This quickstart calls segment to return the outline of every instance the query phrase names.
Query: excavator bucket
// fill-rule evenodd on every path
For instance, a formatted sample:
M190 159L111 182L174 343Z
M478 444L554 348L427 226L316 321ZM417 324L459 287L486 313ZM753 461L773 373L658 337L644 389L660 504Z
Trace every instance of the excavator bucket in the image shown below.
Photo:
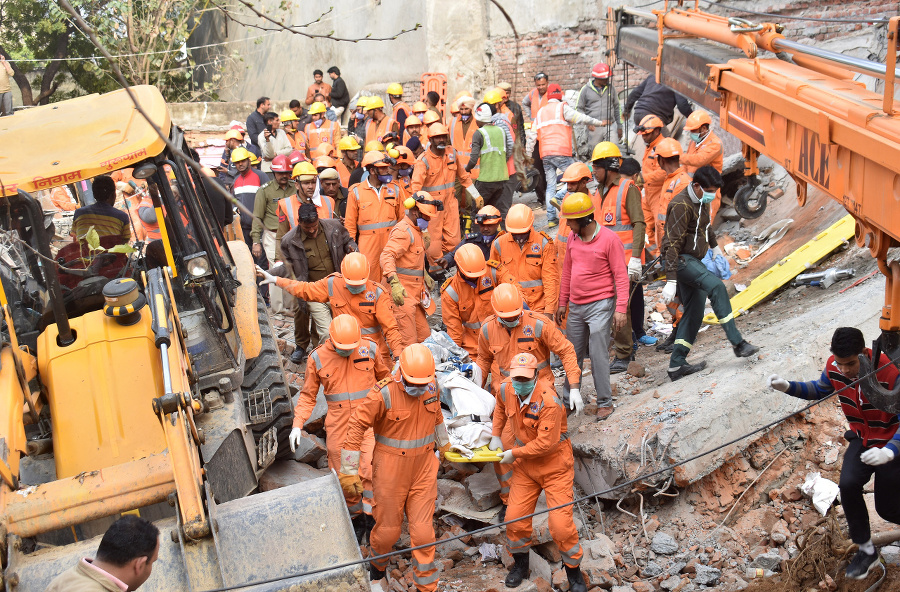
M291 591L296 592L321 592L325 590L339 590L343 592L368 592L370 588L365 564L360 564L310 575L297 575L362 559L341 489L335 474L219 504L208 499L212 536L192 542L180 536L175 517L154 522L160 530L160 553L150 578L141 588L142 592L200 591L239 585L241 590L257 592ZM20 538L13 541L9 566L5 574L7 582L16 581L15 592L42 592L54 577L77 563L81 558L94 556L100 537L74 544L37 550L27 554L23 553Z

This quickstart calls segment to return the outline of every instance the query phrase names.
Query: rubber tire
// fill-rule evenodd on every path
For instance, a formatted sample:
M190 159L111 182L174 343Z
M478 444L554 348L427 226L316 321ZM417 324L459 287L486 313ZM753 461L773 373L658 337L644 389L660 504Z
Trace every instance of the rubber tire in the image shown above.
M748 201L750 197L757 188L750 184L746 184L737 190L733 199L733 206L736 212L744 219L755 219L759 217L764 213L767 203L767 196L766 192L762 192L759 197L757 202L758 206L754 209L749 206Z
M251 426L256 443L273 425L277 427L278 443L277 459L291 458L292 454L289 447L288 437L291 430L293 419L293 410L291 396L285 378L282 359L276 344L270 316L261 295L257 294L257 311L260 321L259 325L262 342L262 347L258 356L246 362L243 382L241 388L245 396L254 391L267 388L272 398L273 406L273 419Z

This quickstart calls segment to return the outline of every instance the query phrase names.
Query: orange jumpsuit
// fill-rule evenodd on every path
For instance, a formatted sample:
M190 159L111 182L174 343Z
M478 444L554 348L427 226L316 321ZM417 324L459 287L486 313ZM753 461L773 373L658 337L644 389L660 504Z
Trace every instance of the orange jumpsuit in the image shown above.
M491 299L493 290L500 282L496 261L487 261L488 273L478 279L476 287L471 286L459 272L446 280L441 289L441 313L447 332L453 341L468 352L473 362L476 361L478 333L484 320L493 314Z
M414 166L410 188L412 193L422 190L428 192L434 200L442 201L444 208L430 222L430 231L433 239L428 250L429 263L434 264L435 260L454 249L459 243L461 239L459 216L459 203L454 194L455 181L458 180L464 188L470 186L474 183L464 168L464 164L457 162L457 155L449 145L443 156L437 156L429 149L419 156Z
M514 473L511 481L506 521L533 513L541 491L545 492L548 506L552 507L573 502L574 461L571 442L567 430L566 412L551 383L540 377L526 405L522 405L509 380L502 384L495 405L492 425L493 435L500 435L508 424L512 425L515 443L511 448L515 460L512 464ZM568 506L549 512L549 529L567 567L576 568L580 565L583 553L573 518L573 506ZM506 525L510 553L528 553L532 540L532 521L530 518Z
M396 317L403 340L403 347L416 343L421 343L431 334L425 311L421 303L421 295L424 288L425 258L425 247L422 231L405 215L391 230L385 245L380 255L380 262L385 278L390 278L393 274L397 275L406 292L403 305L395 305ZM384 285L390 285L386 280Z
M691 178L685 170L683 166L681 166L666 177L663 184L663 190L657 205L655 214L656 222L656 233L657 245L661 244L662 238L664 235L664 230L667 208L672 199L687 187L691 183Z
M651 156L655 147L664 136L660 135L657 139L645 147L645 152L643 157L641 174L644 180L644 188L645 218L647 226L646 231L650 241L646 248L654 258L659 255L659 242L657 238L662 236L662 227L658 225L656 214L666 174L659 166L655 156Z
M403 389L399 371L393 377L379 382L370 391L351 419L347 437L343 446L346 451L360 451L365 433L370 427L374 429L373 481L376 504L374 510L375 525L370 536L371 550L376 555L388 554L400 536L405 511L412 546L435 542L433 520L437 495L437 475L439 464L434 451L449 442L445 427L436 382L429 383L427 392L419 397L412 397ZM434 546L412 552L415 584L420 592L435 592L439 575L435 561ZM371 561L378 570L386 570L388 559Z
M518 353L526 352L535 356L538 361L538 376L553 385L554 377L550 368L550 352L555 353L561 360L572 389L580 387L581 371L577 363L577 357L573 346L556 326L542 315L531 311L523 311L519 325L512 329L508 329L499 323L495 315L484 320L478 336L478 353L476 361L480 368L484 377L491 375L491 388L496 397L503 378L509 375L508 367L513 357ZM501 498L505 504L508 499L512 467L495 463L494 467L501 485ZM514 445L512 426L508 425L506 430L502 431L501 440L505 449Z
M499 261L505 271L509 273L520 288L531 311L544 312L552 317L558 306L561 269L557 263L557 249L551 237L543 232L538 232L532 229L526 241L521 248L510 232L497 238L491 246L490 259Z
M368 280L364 290L357 295L350 292L341 274L335 273L315 282L298 282L283 280L281 287L296 297L308 302L329 303L333 319L342 314L348 314L356 318L363 336L375 342L379 352L387 364L391 362L391 351L397 358L403 347L403 342L394 313L393 304L389 293L378 283ZM385 340L390 343L390 353L385 344Z
M721 174L723 166L723 147L720 139L710 131L706 137L698 144L691 140L687 150L680 158L680 163L692 178L694 172L699 168L706 165L711 165ZM714 220L721 203L721 191L717 190L715 199L710 206L710 221Z
M354 410L361 405L366 396L376 382L389 376L391 370L384 363L375 343L362 337L359 347L347 358L337 353L331 340L327 340L308 356L305 380L294 411L293 427L302 428L311 415L316 405L317 394L321 384L328 407L325 422L327 456L329 468L338 471L341 465L340 453ZM372 457L375 444L373 431L365 430L361 445L362 452L359 472L364 488L363 495L348 496L345 492L345 500L350 514L353 518L362 512L371 515L373 510Z
M348 193L344 224L351 238L355 240L359 246L359 251L366 256L370 267L369 279L379 283L382 279L382 271L380 257L391 229L404 215L403 190L394 182L383 185L377 190L367 180L353 186Z
M339 174L341 186L345 188L349 188L349 180L351 172L341 160L337 160L335 167Z

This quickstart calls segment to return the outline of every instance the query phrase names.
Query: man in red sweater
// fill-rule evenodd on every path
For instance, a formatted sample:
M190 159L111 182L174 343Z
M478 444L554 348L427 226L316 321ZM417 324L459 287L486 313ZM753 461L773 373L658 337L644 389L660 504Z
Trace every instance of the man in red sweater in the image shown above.
M625 325L629 295L629 277L621 242L615 233L594 220L594 205L590 197L582 192L567 195L562 204L561 213L572 233L566 247L566 253L560 284L559 307L555 318L559 325L567 314L567 336L574 346L579 367L583 367L583 360L586 353L590 356L598 408L597 415L600 420L607 419L613 412L609 374L609 360L608 353L611 330L618 331ZM568 397L569 385L566 381L565 392Z

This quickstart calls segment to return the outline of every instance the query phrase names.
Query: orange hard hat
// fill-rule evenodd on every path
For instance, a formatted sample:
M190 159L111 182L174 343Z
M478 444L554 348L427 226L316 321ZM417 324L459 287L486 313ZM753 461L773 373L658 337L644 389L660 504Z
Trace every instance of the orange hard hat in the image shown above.
M485 257L481 249L474 244L468 243L459 248L456 252L454 258L459 271L469 278L476 278L484 276L487 272Z
M412 113L419 113L428 111L428 107L423 101L418 101L413 104L412 109Z
M535 356L527 352L523 352L515 355L509 363L509 376L512 378L533 378L537 372L538 362Z
M429 129L428 133L431 138L443 135L449 136L449 132L446 126L442 123L438 122L431 125Z
M684 129L691 131L698 129L705 124L711 126L712 121L710 115L705 111L701 109L695 109L688 117L684 125Z
M375 165L388 166L384 161L385 156L383 152L377 151L369 151L365 153L365 154L361 163L362 168L366 169L365 168L371 165Z
M316 169L332 168L336 168L336 163L335 159L330 156L323 156L325 155L315 158L314 165Z
M414 343L403 349L400 355L399 364L402 377L407 383L415 385L425 385L431 383L435 377L435 363L433 355L429 349L424 345L420 343Z
M566 169L561 179L564 182L577 182L586 179L592 179L592 174L589 168L585 163L580 162L576 162L566 168Z
M337 154L333 145L327 142L323 142L315 149L311 153L312 158L316 158L320 156L327 156L336 157Z
M428 217L433 219L437 214L437 206L430 202L434 201L429 193L425 191L418 191L413 196L409 197L404 200L404 207L407 209L411 209L415 207L423 214Z
M506 223L506 230L511 233L523 233L531 231L534 221L534 212L527 205L519 203L512 206L507 213Z
M457 101L453 101L450 105L450 114L455 115L459 113L459 106Z
M421 126L422 122L416 115L411 115L407 117L404 123L404 127L417 126Z
M423 123L428 126L437 122L441 122L442 120L438 114L431 110L430 110L425 113L423 119ZM434 131L430 131L431 134L434 134Z
M522 297L518 289L514 284L504 283L496 287L493 292L491 299L491 304L494 311L498 317L506 319L516 317L520 315L523 309L522 302Z
M662 121L657 115L647 114L634 129L634 131L643 134L655 129L665 127Z
M230 129L226 134L224 140L234 139L239 141L243 141L243 134L241 131Z
M454 100L457 101L463 97L472 97L472 94L467 90L462 90L455 96Z
M475 218L476 224L491 224L500 223L502 216L499 210L495 207L491 205L486 205L477 211Z
M398 164L407 164L411 166L414 165L416 159L411 149L401 145L396 147L395 149L399 154L396 159Z
M347 314L342 314L335 317L331 322L329 328L329 338L336 349L348 350L352 350L356 348L360 345L361 337L361 331L357 320L354 316Z
M656 146L654 150L654 156L661 156L667 158L682 155L682 148L679 142L672 138L663 138Z
M347 285L356 286L360 286L365 285L369 274L369 268L366 256L359 252L353 252L346 255L342 261L341 266L341 273Z

